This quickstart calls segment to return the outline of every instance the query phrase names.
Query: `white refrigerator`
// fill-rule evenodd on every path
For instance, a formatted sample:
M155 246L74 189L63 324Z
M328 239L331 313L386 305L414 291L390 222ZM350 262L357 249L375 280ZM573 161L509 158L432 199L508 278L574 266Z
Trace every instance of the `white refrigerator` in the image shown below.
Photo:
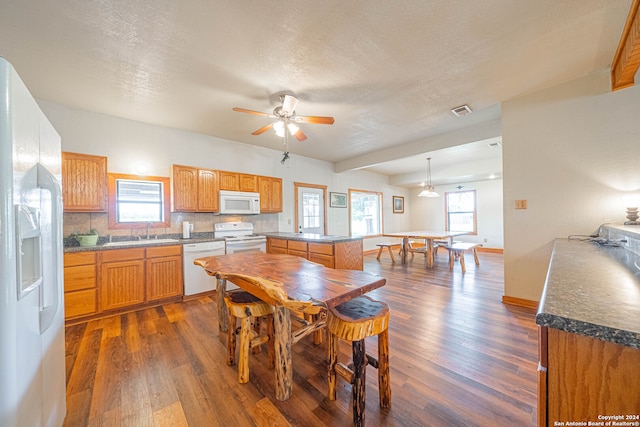
M46 118L11 64L0 56L0 231L2 242L0 249L0 427L22 427L61 426L66 412L64 318L61 175L61 138Z

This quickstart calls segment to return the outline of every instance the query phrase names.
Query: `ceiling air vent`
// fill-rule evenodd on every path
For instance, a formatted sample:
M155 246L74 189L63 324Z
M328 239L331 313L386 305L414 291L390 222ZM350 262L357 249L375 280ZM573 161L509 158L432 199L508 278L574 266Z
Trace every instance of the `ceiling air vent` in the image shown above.
M499 142L493 142L488 144L488 146L491 148L499 148L501 147L501 143Z
M455 116L460 117L473 113L471 109L467 104L460 106L451 109L451 111Z

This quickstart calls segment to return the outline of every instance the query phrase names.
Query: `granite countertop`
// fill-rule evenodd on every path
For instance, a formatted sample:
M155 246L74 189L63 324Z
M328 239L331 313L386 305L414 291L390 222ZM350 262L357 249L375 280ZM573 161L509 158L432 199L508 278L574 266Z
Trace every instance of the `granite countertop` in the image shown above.
M262 234L268 237L278 238L290 240L294 240L318 243L331 243L355 241L362 240L362 237L339 236L304 233L282 232L267 232Z
M620 246L600 246L594 243L577 240L559 239L555 242L546 282L536 318L536 324L612 342L640 350L640 256Z
M64 246L64 253L104 250L125 249L140 247L156 246L179 245L215 241L223 241L224 239L217 239L213 237L213 233L196 233L192 238L186 239L182 239L182 234L170 235L159 235L160 242L153 238L144 241L144 243L138 243L138 240L119 240L113 239L114 242L121 242L123 243L116 246L105 246L108 242L108 238L102 237L99 240L97 245L91 246L67 245ZM162 242L163 239L171 239L175 241ZM125 243L125 241L131 241L130 245Z

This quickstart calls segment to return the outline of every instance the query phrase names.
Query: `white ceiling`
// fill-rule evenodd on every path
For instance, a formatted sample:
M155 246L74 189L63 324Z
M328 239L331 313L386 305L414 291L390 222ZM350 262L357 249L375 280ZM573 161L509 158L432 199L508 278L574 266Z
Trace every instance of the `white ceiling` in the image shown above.
M424 180L427 157L432 157L433 183L463 182L501 172L500 149L489 149L487 139L499 137L500 102L585 75L610 66L632 0L475 0L319 1L127 0L100 1L96 0L0 0L0 54L11 62L36 97L72 107L281 150L283 141L270 131L255 137L250 133L270 122L266 117L233 112L232 106L271 113L283 92L299 97L298 115L335 116L335 125L301 125L308 138L305 142L291 141L290 153L336 163L336 171L367 169L390 175L393 185L412 187ZM463 118L454 118L449 109L467 103L475 112ZM480 141L462 149L446 147Z

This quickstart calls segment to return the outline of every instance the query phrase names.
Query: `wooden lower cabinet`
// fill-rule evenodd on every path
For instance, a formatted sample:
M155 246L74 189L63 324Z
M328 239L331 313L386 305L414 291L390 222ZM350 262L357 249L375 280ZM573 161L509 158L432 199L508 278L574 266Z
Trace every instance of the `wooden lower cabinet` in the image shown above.
M359 270L363 270L363 261L362 240L346 241L347 242L319 243L315 242L290 239L268 237L267 242L267 252L275 254L288 254L298 256L323 265L329 268Z
M102 252L101 273L99 286L100 292L100 300L99 304L101 312L142 304L145 300L145 265L144 248L137 249L127 249L107 251Z
M96 252L90 251L91 252L68 253L64 253L64 295L65 319L70 319L95 314L97 310L97 291Z
M162 247L147 248L146 261L146 301L153 301L167 298L182 295L183 291L181 246L166 246Z
M555 329L540 327L540 367L538 375L538 426L553 426L568 421L601 422L600 415L637 415L640 407L640 376L638 372L640 365L640 350L606 341ZM622 421L638 422L638 419L623 419Z
M183 294L182 255L182 245L156 246L88 252L64 253L65 293L65 320L78 320L123 309L130 309L171 298L178 298Z

